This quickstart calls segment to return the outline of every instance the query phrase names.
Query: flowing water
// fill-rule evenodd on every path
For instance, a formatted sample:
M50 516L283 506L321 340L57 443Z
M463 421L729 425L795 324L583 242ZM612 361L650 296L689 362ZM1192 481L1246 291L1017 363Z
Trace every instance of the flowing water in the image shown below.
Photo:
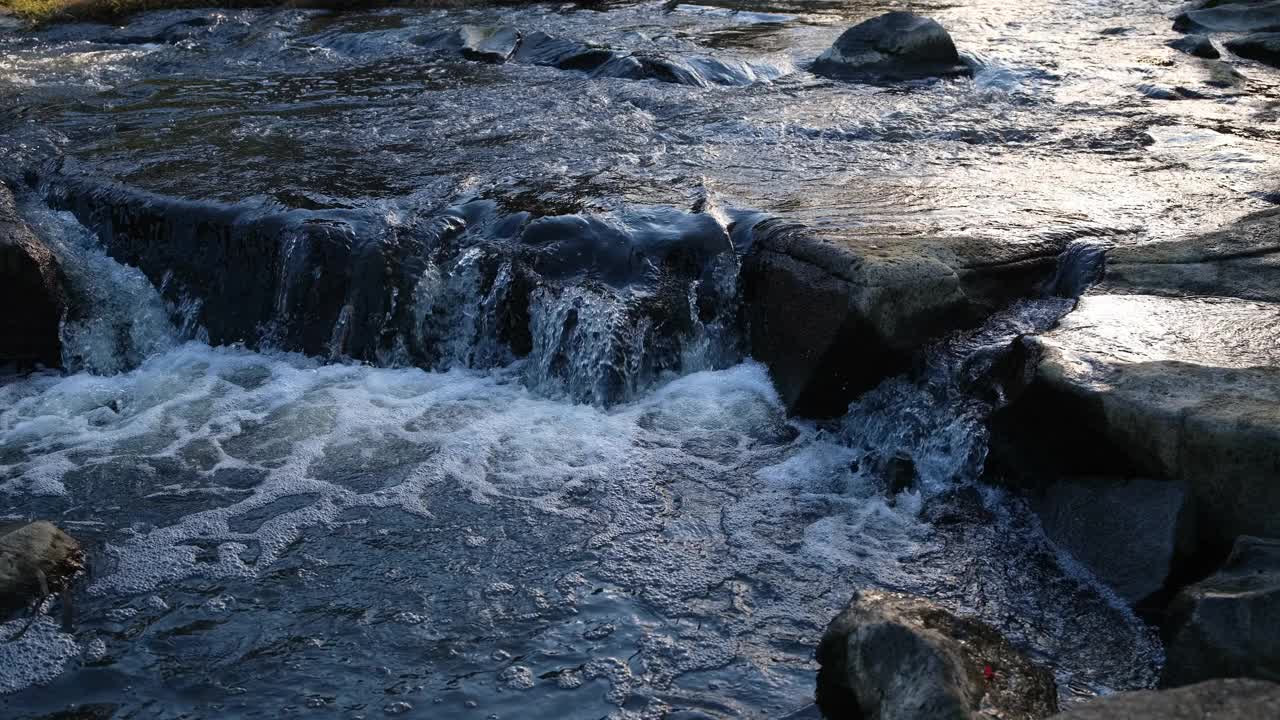
M975 78L881 89L826 81L803 70L847 25L887 6L852 2L620 3L603 12L566 6L380 11L341 15L294 11L152 13L121 29L72 25L0 38L0 174L25 188L23 213L64 262L75 302L62 330L67 368L0 383L0 518L50 517L87 544L92 561L70 633L46 616L18 641L0 644L0 716L37 717L76 703L111 718L233 717L616 718L815 717L813 650L826 623L860 586L911 591L990 622L1057 675L1063 700L1154 684L1162 657L1155 633L1046 540L1020 500L981 484L989 412L1003 401L1000 365L1014 336L1051 327L1096 266L1097 244L1069 246L1053 293L1019 302L976 330L940 341L908 374L885 381L829 424L788 418L766 372L744 347L738 270L765 213L800 222L829 240L977 235L1012 244L1050 236L1134 243L1216 223L1272 202L1280 168L1278 74L1254 64L1228 70L1168 51L1167 3L1060 2L915 3L949 27L976 70ZM544 50L497 65L459 50L456 29L497 24L546 35ZM146 248L121 240L115 209L157 230ZM569 43L576 61L551 63L553 42Z

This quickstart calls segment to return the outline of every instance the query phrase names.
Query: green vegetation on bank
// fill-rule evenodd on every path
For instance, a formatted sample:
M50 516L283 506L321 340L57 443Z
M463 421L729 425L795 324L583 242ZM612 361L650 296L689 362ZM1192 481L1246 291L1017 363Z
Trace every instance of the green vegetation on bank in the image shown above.
M206 0L202 2L185 2L181 0L0 0L0 6L9 9L15 15L30 22L41 23L65 19L108 19L143 10L175 7L222 4L215 1Z
M228 7L283 6L340 9L350 9L378 5L457 6L474 4L476 0L409 0L401 3L390 0L0 0L0 7L29 22L38 24L62 20L114 20L132 13L149 10L203 7ZM512 0L497 0L504 3Z

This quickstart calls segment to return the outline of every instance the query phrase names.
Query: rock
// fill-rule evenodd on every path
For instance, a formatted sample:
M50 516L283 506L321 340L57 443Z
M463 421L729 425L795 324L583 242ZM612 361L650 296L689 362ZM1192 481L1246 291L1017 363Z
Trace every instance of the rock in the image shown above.
M955 616L925 600L904 595L864 590L831 622L819 646L818 704L826 718L858 718L862 720L901 720L996 717L1025 720L1047 717L1057 711L1057 695L1052 674L1024 658L998 632L983 623Z
M1188 495L1188 524L1195 536L1174 554L1173 570L1184 582L1207 573L1225 557L1238 535L1280 536L1280 389L1280 283L1275 282L1280 255L1280 212L1273 210L1251 216L1223 230L1179 240L1113 250L1105 277L1052 332L1025 341L1033 368L1027 389L993 419L992 467L1007 475L1053 479L1065 475L1134 476L1185 483Z
M0 362L16 362L22 366L37 363L56 368L61 362L60 324L66 307L65 281L56 257L18 216L14 197L8 189L0 184L0 308L5 308L0 313Z
M1064 243L1053 239L1014 245L977 238L923 238L825 237L797 224L767 218L751 227L751 249L743 268L744 299L753 356L767 365L785 404L793 414L815 417L843 415L853 399L885 378L908 370L913 355L941 336L979 323L995 310L1020 297L1035 294L1054 272Z
M566 70L593 71L614 59L616 53L608 48L598 47L567 39L555 37L541 31L535 31L524 36L513 58L516 62L555 67Z
M962 63L950 35L937 21L908 12L895 11L870 19L846 31L812 66L813 72L835 78L866 80L898 80L939 76L969 75L970 69Z
M1280 302L1280 241L1280 208L1249 215L1225 229L1177 240L1115 249L1108 254L1105 280L1099 290L1119 294L1146 294L1178 297L1188 295L1230 297L1257 301Z
M1062 714L1054 716L1054 720L1257 720L1280 717L1280 685L1254 680L1233 679L1229 680L1216 680L1174 690L1158 691L1143 691L1115 694L1083 703Z
M1269 32L1253 34L1228 41L1225 46L1235 55L1276 67L1280 67L1280 32Z
M20 30L23 26L22 21L17 18L9 8L5 7L0 7L0 30L7 31L15 31Z
M1199 31L1232 32L1256 32L1280 30L1280 0L1208 0L1201 4L1199 8L1189 10L1179 15L1175 20L1174 29L1182 32Z
M1215 575L1181 590L1170 608L1170 630L1162 685L1173 687L1224 677L1249 677L1275 681L1280 680L1280 540L1242 536L1237 541L1227 561Z
M1280 306L1225 298L1170 298L1141 295L1087 295L1053 332L1031 341L1040 359L1030 391L1019 400L1048 420L1029 432L1057 432L1062 441L1061 456L1075 455L1070 462L1094 464L1079 470L1138 473L1188 483L1198 539L1210 563L1241 534L1280 535L1280 486L1273 482L1280 469ZM1118 455L1124 464L1116 466L1112 459Z
M1203 35L1193 34L1167 42L1167 46L1193 56L1208 59L1216 59L1220 57L1220 53L1209 38Z
M554 67L564 70L588 72L595 76L635 80L648 80L701 87L716 85L745 86L761 80L771 80L781 75L784 70L765 64L754 64L742 61L727 61L705 56L686 56L657 52L630 52L595 46L574 40L555 37L541 31L524 34L507 27L464 26L458 29L434 32L416 37L412 42L436 52L492 63L512 62Z
M1192 538L1191 520L1187 508L1187 491L1184 483L1146 479L1072 478L1053 483L1033 503L1046 534L1059 548L1064 549L1132 606L1162 590L1171 573L1175 554L1181 548L1185 551Z
M1174 90L1145 83L1138 86L1139 92L1144 96L1151 99L1160 100L1179 100L1183 97Z
M44 594L57 593L66 587L74 575L83 568L83 553L77 541L49 522L39 521L26 524L15 524L0 526L0 620L5 620L29 607Z
M915 489L918 484L918 472L914 462L910 456L903 454L893 456L888 462L885 475L888 480L888 492L892 495L896 495L902 492Z

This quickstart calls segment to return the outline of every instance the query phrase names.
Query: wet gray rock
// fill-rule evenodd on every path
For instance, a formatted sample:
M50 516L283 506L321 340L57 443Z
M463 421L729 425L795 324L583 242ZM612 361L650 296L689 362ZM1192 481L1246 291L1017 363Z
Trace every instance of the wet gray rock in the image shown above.
M1168 46L1185 53L1193 56L1208 59L1217 59L1222 55L1207 36L1198 34L1192 34L1167 42Z
M895 11L870 19L846 31L813 65L812 72L835 78L874 81L890 81L928 77L962 75L970 73L969 68L961 62L952 38L937 21L908 12Z
M1028 661L991 627L973 620L957 617L925 600L905 595L875 591L858 592L844 611L831 622L819 646L818 704L827 718L858 718L862 720L914 720L922 718L963 718L1000 717L1012 720L1030 720L1047 717L1057 711L1057 694L1051 672Z
M1212 576L1183 589L1170 607L1170 636L1167 646L1167 660L1162 679L1164 686L1179 686L1215 678L1232 677L1250 677L1280 682L1280 540L1242 536L1237 541L1226 563Z
M17 214L14 196L6 187L0 184L0 309L0 362L15 362L23 366L37 363L52 367L60 366L61 354L59 327L66 307L65 278L55 256Z
M1140 84L1137 89L1147 98L1158 100L1181 100L1183 96L1173 89L1147 84Z
M1047 240L1013 246L980 238L926 238L822 237L802 226L771 218L753 226L752 250L743 267L745 302L753 356L768 366L774 383L791 413L824 418L843 414L852 400L884 379L908 369L913 355L938 337L976 324L1015 299L1035 294L1054 273L1063 242Z
M610 49L591 45L573 40L553 36L541 31L535 31L524 36L514 56L515 61L523 63L549 66L567 70L593 71L615 58L616 53Z
M1132 606L1161 590L1171 573L1175 556L1180 547L1185 549L1192 538L1185 483L1144 479L1094 478L1070 478L1053 483L1033 503L1046 534L1057 546L1067 551Z
M1083 703L1062 714L1054 716L1054 720L1253 720L1280 717L1280 686L1267 682L1253 680L1234 679L1212 681L1173 690L1120 693Z
M1256 32L1280 30L1280 0L1206 0L1197 7L1180 14L1175 20L1174 29L1182 32L1203 31L1226 32Z
M1227 49L1238 56L1254 60L1276 67L1280 67L1280 32L1270 32L1252 34L1244 37L1231 40L1226 43Z
M1274 480L1280 473L1280 282L1280 212L1270 211L1250 216L1222 230L1172 241L1112 250L1105 277L1053 331L1025 342L1033 370L1027 390L995 418L994 462L1016 468L1038 460L1056 475L1136 476L1185 483L1188 494L1188 526L1194 528L1194 541L1181 543L1172 568L1184 576L1207 572L1226 556L1238 535L1280 536L1280 487ZM1022 447L1007 464L997 458L1009 447Z
M1273 481L1280 469L1280 305L1223 298L1186 298L1102 294L1086 296L1056 330L1032 341L1039 359L1028 401L1061 425L1044 429L1072 438L1063 453L1081 456L1113 454L1131 470L1153 477L1188 483L1200 550L1219 558L1239 534L1280 535L1280 487ZM1111 463L1117 458L1098 457L1099 465ZM1086 438L1069 425L1096 435Z
M0 621L28 608L41 597L61 591L83 567L83 553L77 541L49 522L37 521L32 523L0 525Z

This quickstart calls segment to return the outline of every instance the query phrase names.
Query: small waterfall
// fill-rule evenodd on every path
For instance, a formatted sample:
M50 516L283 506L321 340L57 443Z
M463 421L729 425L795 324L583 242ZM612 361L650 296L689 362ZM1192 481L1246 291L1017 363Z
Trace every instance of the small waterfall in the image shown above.
M57 256L68 281L69 309L60 329L64 366L69 370L111 375L132 369L152 355L171 349L184 336L196 336L200 332L193 320L192 304L171 307L139 269L120 264L105 253L96 235L81 225L71 213L54 211L39 203L27 202L22 208L25 219ZM181 318L176 326L174 316Z
M541 393L553 396L565 396L577 402L601 405L616 399L624 402L634 397L647 367L646 351L652 344L649 337L654 326L648 317L634 315L624 299L614 297L606 291L596 291L583 287L572 287L558 291L548 288L539 288L531 300L531 326L533 333L533 348L526 373L530 385Z
M1019 336L1047 331L1074 308L1076 298L1102 275L1106 246L1079 240L1070 244L1059 256L1056 271L1039 298L1022 300L991 317L981 328L943 339L926 353L918 370L910 375L889 379L853 403L840 425L845 442L861 454L861 471L880 479L891 491L909 486L927 497L973 483L983 474L988 448L990 414L1005 404L1008 384L1020 382L1017 344Z
M1050 280L1045 290L1046 294L1066 298L1078 298L1091 286L1100 280L1104 273L1106 252L1109 246L1101 242L1085 240L1079 240L1070 243L1061 255L1054 275Z
M723 212L639 206L605 213L546 216L507 210L492 200L470 200L446 208L332 211L289 210L165 200L119 192L94 194L71 184L51 186L50 202L71 212L40 211L45 232L61 244L84 295L85 316L73 315L68 322L69 367L114 374L183 339L304 353L328 359L431 369L492 368L526 360L523 373L530 387L551 396L604 406L631 399L665 376L728 367L742 358L739 324L739 260L727 227L733 220ZM105 241L104 248L76 219L93 227ZM85 263L110 263L113 269L89 269ZM138 267L119 266L107 253ZM94 285L105 277L111 288Z
M514 281L510 260L494 260L480 247L465 249L459 256L444 261L444 267L429 259L414 287L410 300L408 338L401 338L427 366L442 370L458 367L485 368L507 364L515 358L502 333L502 315L507 309Z

